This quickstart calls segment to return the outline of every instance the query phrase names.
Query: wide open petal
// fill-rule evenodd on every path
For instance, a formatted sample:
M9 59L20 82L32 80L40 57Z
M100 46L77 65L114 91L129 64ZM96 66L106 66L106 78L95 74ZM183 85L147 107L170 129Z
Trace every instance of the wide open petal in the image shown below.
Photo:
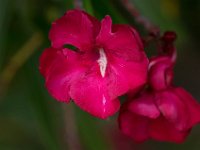
M169 91L165 91L157 93L156 94L156 103L161 112L166 119L167 120L173 124L175 128L176 126L177 130L187 130L188 128L189 120L189 116L187 106L172 90L167 90Z
M130 111L139 115L154 119L158 117L160 114L159 110L155 104L154 95L152 93L148 92L145 92L141 93L138 97L133 99L129 104L127 107L128 107L129 111Z
M135 90L142 86L146 83L147 72L148 66L148 60L144 52L138 35L134 34L133 30L129 26L121 25L112 25L112 21L110 17L106 16L101 23L101 28L99 34L96 39L96 44L103 48L107 57L106 79L108 90L109 88L109 93L111 97L116 97L121 95L132 89Z
M76 82L74 82L70 89L70 95L71 97L78 106L85 111L88 112L94 116L98 117L102 119L105 119L110 116L117 112L120 106L120 103L118 99L117 98L113 99L111 99L107 92L106 87L102 78L98 72L87 72L81 76Z
M70 99L69 94L69 88L73 81L74 80L83 72L83 68L78 64L79 55L74 52L67 49L56 49L50 48L46 50L45 50L41 57L40 62L40 69L42 74L43 72L45 79L45 85L51 95L56 99L60 101L67 102L69 102Z
M187 107L187 111L189 115L188 127L187 127L188 129L193 127L195 124L200 123L200 105L192 96L192 95L182 88L180 87L176 88L174 88L173 91L177 94L180 99Z
M183 142L188 134L189 134L190 130L182 131L176 129L173 124L168 121L162 116L161 116L158 118L153 120L152 118L151 122L149 126L149 134L151 138L160 141L165 141L179 143Z
M140 62L127 61L122 58L110 55L109 57L108 55L108 67L107 67L105 79L106 79L106 84L108 88L109 94L112 97L116 97L126 93L131 90L133 91L137 90L136 91L140 88L146 83L147 77L147 64L146 58L142 59L144 60Z
M126 60L136 61L140 61L144 57L143 51L143 46L138 33L132 28L126 25L112 25L112 21L110 17L108 16L107 16L102 20L101 24L101 28L99 34L96 39L96 43L101 46L107 51L108 51L114 55L118 56L116 57L121 57Z
M39 60L39 70L41 74L45 77L49 76L48 75L48 73L53 64L54 63L58 60L59 60L61 56L62 59L62 56L58 54L58 50L53 48L46 48L42 53Z
M82 11L78 10L68 10L64 16L57 20L53 23L49 34L49 37L51 41L53 47L58 48L62 47L65 44L69 44L74 46L78 48L83 51L84 50L85 51L91 49L94 43L95 38L99 31L99 29L100 23L94 18L88 14Z
M143 116L141 116L126 110L127 109L123 109L123 111L120 111L119 118L118 116L119 127L123 134L124 134L130 137L135 141L140 142L142 142L148 139L149 138L148 131L149 119Z

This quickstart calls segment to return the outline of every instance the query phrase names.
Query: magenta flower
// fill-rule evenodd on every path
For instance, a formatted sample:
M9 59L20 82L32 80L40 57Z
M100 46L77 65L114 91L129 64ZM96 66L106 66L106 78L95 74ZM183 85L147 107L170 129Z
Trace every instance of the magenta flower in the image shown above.
M113 25L110 17L107 16L100 22L83 11L75 10L70 10L62 17L53 23L50 32L49 37L52 44L52 48L49 48L44 51L40 59L40 70L46 81L46 86L50 94L56 99L63 102L69 102L70 98L82 109L97 117L104 119L118 111L120 104L118 97L130 90L133 90L145 84L147 73L148 60L143 50L143 46L137 32L131 27L124 25ZM75 51L73 51L69 48L64 48L70 45L75 46Z
M167 141L179 143L184 141L184 140L194 125L200 122L200 106L192 96L186 91L180 87L175 87L172 85L174 57L159 56L154 58L150 61L149 76L149 88L140 93L137 97L131 97L128 102L125 103L120 112L119 119L119 123L121 131L125 134L131 137L136 141L144 141L150 138L155 139L161 141Z

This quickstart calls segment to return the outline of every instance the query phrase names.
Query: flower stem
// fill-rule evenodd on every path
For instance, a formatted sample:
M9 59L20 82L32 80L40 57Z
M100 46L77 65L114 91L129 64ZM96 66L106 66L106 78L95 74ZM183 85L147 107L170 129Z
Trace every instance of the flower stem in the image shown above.
M132 2L129 1L131 0L121 0L121 3L126 9L135 19L136 22L144 27L144 28L148 33L148 35L144 37L143 38L144 45L148 45L150 42L155 41L157 42L155 43L157 43L161 36L160 35L160 28L156 25L154 24L148 19L144 16L141 15L141 14L136 8Z
M160 36L160 28L154 24L149 20L145 17L141 15L139 11L137 10L132 2L129 1L131 0L121 0L121 2L130 14L134 17L136 22L139 24L140 24L146 29L148 33L154 36Z
M62 105L64 115L62 116L64 116L65 128L65 136L64 136L66 140L65 140L69 150L81 150L81 147L78 135L78 131L76 122L75 118L75 114L73 106L73 104L71 103L67 105L65 104Z
M42 34L39 32L35 32L30 39L19 49L15 55L11 57L11 58L5 67L0 74L0 95L4 94L12 80L17 72L21 67L41 44L42 44L43 40Z

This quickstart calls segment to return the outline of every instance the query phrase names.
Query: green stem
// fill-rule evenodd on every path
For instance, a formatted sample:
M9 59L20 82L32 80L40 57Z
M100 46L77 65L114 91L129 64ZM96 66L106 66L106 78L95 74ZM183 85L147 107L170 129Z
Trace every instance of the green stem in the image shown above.
M79 150L83 149L81 147L79 136L77 124L76 120L76 116L74 110L73 104L71 103L67 105L65 103L62 105L63 111L63 113L65 125L65 136L64 136L66 140L65 140L69 150Z

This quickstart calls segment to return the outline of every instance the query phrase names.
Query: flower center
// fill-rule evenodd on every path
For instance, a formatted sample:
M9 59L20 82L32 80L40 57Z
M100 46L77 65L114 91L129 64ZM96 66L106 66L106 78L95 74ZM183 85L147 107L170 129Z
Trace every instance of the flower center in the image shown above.
M99 59L97 61L99 65L101 76L104 77L105 75L107 64L107 58L105 52L103 48L100 48L99 53Z

